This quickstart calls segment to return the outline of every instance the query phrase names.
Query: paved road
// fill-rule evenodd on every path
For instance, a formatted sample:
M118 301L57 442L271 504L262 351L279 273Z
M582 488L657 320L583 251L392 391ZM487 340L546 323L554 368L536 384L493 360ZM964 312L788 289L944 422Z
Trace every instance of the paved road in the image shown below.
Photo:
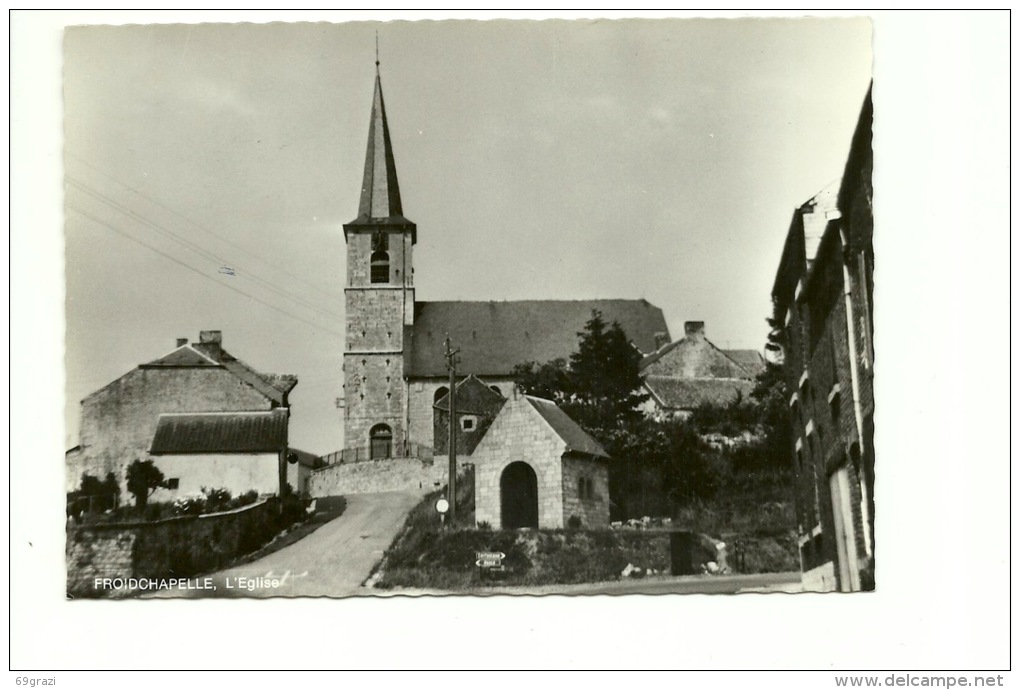
M346 496L347 507L341 516L327 523L299 541L256 561L191 581L193 585L207 588L164 591L150 595L163 598L250 597L351 596L365 591L360 587L399 531L407 514L421 499L420 494L394 492Z

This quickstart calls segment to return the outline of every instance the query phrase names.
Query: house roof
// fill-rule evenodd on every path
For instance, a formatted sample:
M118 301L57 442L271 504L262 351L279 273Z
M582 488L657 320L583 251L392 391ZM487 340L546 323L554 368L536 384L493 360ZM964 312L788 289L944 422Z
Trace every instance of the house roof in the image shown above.
M289 412L283 408L268 411L248 412L163 414L159 416L150 451L153 454L248 453L278 452L287 446Z
M472 374L456 384L455 388L456 414L493 414L493 407L498 413L498 408L505 400L502 394L495 391ZM450 394L448 392L434 404L434 408L445 412L449 410L449 402Z
M561 439L565 442L567 451L608 458L609 456L599 443L588 434L552 401L532 396L525 396L526 401L535 409Z
M753 376L757 376L765 367L765 361L763 356L759 351L750 349L745 349L741 350L723 350L724 354L742 367L748 370Z
M739 394L746 400L755 384L747 379L699 378L690 378L649 376L644 378L644 385L662 407L675 410L693 410L702 404L725 405L734 401Z
M407 374L412 377L434 377L446 375L445 340L448 334L454 346L460 349L460 370L483 376L508 376L516 365L531 361L542 363L558 358L567 359L577 349L579 337L594 310L599 310L607 323L618 322L634 346L642 352L654 352L657 333L668 337L668 329L661 309L643 300L621 300L616 300L465 302L416 302L414 324L406 331Z
M200 342L182 345L167 355L140 366L144 368L177 367L223 367L235 376L253 387L268 398L279 404L285 404L286 396L298 383L298 376L286 374L265 374L258 372L223 349L219 342Z

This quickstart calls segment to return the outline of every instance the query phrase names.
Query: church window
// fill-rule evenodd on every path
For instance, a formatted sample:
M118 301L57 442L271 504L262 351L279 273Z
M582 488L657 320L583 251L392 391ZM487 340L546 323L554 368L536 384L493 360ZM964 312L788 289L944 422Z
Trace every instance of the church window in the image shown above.
M370 431L370 459L384 458L392 457L392 431L389 426L382 424L377 424Z
M170 478L166 480L166 488L169 490L177 490L179 487L179 478Z
M490 386L490 388L496 393L502 395L501 391L498 386L494 385Z
M435 392L434 397L434 404L436 404L449 392L448 388L444 386L440 386Z
M388 254L384 251L377 251L372 253L371 258L371 283L385 283L389 282L389 259Z

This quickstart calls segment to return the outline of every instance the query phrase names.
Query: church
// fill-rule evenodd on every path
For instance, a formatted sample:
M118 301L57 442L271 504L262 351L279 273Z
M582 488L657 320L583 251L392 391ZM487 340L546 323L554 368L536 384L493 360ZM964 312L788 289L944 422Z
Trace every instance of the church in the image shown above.
M358 217L343 226L346 245L344 376L344 460L420 457L433 454L436 405L449 391L445 345L447 336L458 351L457 378L473 376L506 399L514 398L512 371L517 364L568 358L578 345L578 334L596 309L608 323L617 322L640 353L650 354L671 341L662 310L644 300L606 299L589 300L473 301L420 302L415 295L414 249L417 239L417 225L404 215L377 62L377 67Z

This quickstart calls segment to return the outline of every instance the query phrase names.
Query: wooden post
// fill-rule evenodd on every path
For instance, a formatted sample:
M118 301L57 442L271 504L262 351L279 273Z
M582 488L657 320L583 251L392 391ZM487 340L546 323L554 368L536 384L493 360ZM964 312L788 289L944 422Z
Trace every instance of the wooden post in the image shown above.
M456 506L456 483L457 477L456 454L456 414L455 395L457 354L459 350L453 350L448 333L445 344L446 348L447 367L449 371L449 391L448 395L449 423L449 439L448 444L449 456L448 481L449 523L451 527L455 524Z

